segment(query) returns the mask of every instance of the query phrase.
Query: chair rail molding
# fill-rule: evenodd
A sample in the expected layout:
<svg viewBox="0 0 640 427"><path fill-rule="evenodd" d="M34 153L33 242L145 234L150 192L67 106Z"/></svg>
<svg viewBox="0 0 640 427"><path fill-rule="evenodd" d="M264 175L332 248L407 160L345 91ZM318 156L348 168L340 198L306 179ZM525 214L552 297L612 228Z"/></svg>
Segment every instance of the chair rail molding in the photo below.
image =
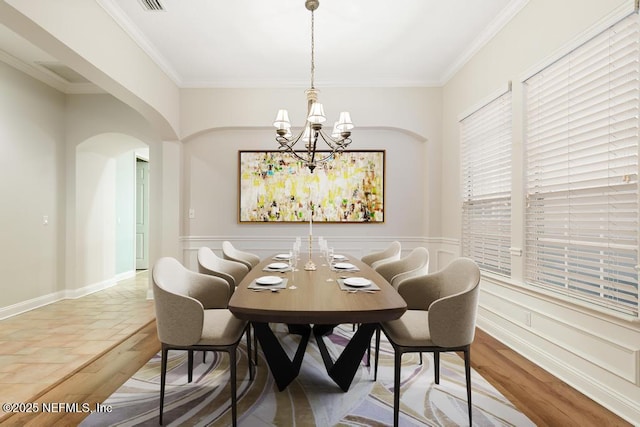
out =
<svg viewBox="0 0 640 427"><path fill-rule="evenodd" d="M440 253L450 259L450 254L446 250L439 252L442 242L450 239L409 236L373 236L325 235L319 234L318 236L314 235L314 250L319 250L316 241L319 236L324 237L335 250L347 253L359 258L371 252L382 250L395 240L402 243L402 256L406 255L417 247L424 247L428 249L431 255L434 268L440 264L437 259ZM288 250L292 245L298 235L263 236L181 236L180 241L182 247L183 261L188 268L197 270L197 250L203 246L208 246L221 255L222 242L226 240L230 241L239 248L257 254L262 258L274 253ZM301 236L304 240L307 236Z"/></svg>

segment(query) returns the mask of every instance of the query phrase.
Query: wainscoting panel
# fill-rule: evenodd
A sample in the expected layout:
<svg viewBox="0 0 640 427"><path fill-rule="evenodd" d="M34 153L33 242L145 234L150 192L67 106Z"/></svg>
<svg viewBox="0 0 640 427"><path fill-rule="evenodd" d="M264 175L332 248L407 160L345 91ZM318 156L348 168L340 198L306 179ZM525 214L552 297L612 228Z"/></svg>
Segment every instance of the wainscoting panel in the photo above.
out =
<svg viewBox="0 0 640 427"><path fill-rule="evenodd" d="M368 253L380 251L388 247L390 243L396 240L400 241L402 248L402 256L406 256L410 252L417 247L424 247L428 249L430 254L430 271L435 271L437 266L442 264L440 257L444 257L447 263L454 257L453 253L438 250L442 243L442 239L407 237L328 236L324 236L330 247L333 247L336 253L344 253L360 258ZM183 257L183 262L187 268L197 271L197 252L200 247L204 246L212 248L218 255L222 257L222 242L227 240L240 250L251 252L263 258L275 253L290 251L296 237L288 236L270 236L266 238L262 236L248 237L214 236L186 236L181 238ZM308 236L301 236L303 252L308 249ZM314 252L320 251L317 240L318 236L314 236L312 248Z"/></svg>
<svg viewBox="0 0 640 427"><path fill-rule="evenodd" d="M482 280L481 287L480 306L478 316L478 326L532 361L619 415L636 424L640 423L640 408L637 403L640 392L638 380L640 373L640 331L636 325L564 303L551 301L548 297L540 297L527 291L519 289L508 283L500 284L496 279Z"/></svg>
<svg viewBox="0 0 640 427"><path fill-rule="evenodd" d="M549 343L562 342L563 360L574 359L574 363L587 364L590 368L594 365L631 382L635 382L637 373L637 363L638 350L623 342L619 342L617 336L605 335L585 328L581 325L552 313L534 312L516 300L505 297L506 292L497 292L488 283L483 283L482 289L483 313L498 312L501 319L529 332L536 335L543 343ZM557 355L561 352L557 350L553 353Z"/></svg>

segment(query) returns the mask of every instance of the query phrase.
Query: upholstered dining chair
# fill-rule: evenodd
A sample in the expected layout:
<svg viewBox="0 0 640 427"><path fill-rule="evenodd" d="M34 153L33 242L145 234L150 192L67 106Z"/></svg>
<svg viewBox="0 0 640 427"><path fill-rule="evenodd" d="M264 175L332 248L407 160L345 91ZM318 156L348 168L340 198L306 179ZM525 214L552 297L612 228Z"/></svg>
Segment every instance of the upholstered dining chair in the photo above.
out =
<svg viewBox="0 0 640 427"><path fill-rule="evenodd" d="M405 257L395 260L388 260L378 264L373 268L381 275L393 286L397 289L398 283L406 278L427 274L429 265L429 253L427 248L419 247L414 249Z"/></svg>
<svg viewBox="0 0 640 427"><path fill-rule="evenodd" d="M248 252L242 251L234 247L232 243L228 241L223 241L222 246L222 250L224 259L243 263L247 266L249 270L256 266L260 261L260 257L254 254Z"/></svg>
<svg viewBox="0 0 640 427"><path fill-rule="evenodd" d="M220 257L209 247L201 247L198 251L197 255L198 269L200 273L214 276L222 278L228 282L232 293L241 281L247 274L249 272L249 268L244 264L240 262L224 259Z"/></svg>
<svg viewBox="0 0 640 427"><path fill-rule="evenodd" d="M233 426L237 426L236 369L236 358L237 348L243 334L247 333L247 354L251 355L251 346L250 331L246 322L237 318L227 309L228 301L231 295L229 284L223 279L190 271L174 258L164 257L156 262L152 270L152 279L158 337L161 343L161 381L159 421L162 425L168 352L172 350L188 350L188 382L192 382L193 351L223 351L229 354L232 419ZM250 379L253 379L253 368L250 355L248 359Z"/></svg>
<svg viewBox="0 0 640 427"><path fill-rule="evenodd" d="M361 258L361 261L370 266L375 268L375 264L386 261L390 261L400 259L401 249L401 244L397 241L393 241L387 248L381 251L372 253L365 255Z"/></svg>
<svg viewBox="0 0 640 427"><path fill-rule="evenodd" d="M404 279L398 286L398 291L407 302L408 309L399 319L382 323L381 327L394 349L394 425L398 426L399 416L400 389L402 354L410 352L432 352L434 356L434 369L435 383L439 385L440 352L463 352L464 356L468 411L470 426L472 422L470 347L474 339L479 292L480 272L476 262L467 258L458 258L442 270L432 274ZM377 379L378 353L376 350L374 372L374 379ZM379 348L379 335L376 335L376 348Z"/></svg>

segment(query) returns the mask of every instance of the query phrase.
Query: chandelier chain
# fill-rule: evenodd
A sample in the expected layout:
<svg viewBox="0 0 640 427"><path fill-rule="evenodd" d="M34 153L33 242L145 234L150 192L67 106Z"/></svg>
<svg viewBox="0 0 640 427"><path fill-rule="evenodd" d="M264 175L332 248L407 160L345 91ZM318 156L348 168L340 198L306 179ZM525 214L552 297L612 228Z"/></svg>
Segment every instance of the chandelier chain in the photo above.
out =
<svg viewBox="0 0 640 427"><path fill-rule="evenodd" d="M311 54L310 75L311 81L310 89L306 90L307 100L307 120L299 133L294 136L291 131L291 125L288 115L288 110L280 109L273 124L276 128L276 140L279 145L279 150L288 153L306 165L312 174L318 164L322 164L335 158L336 154L345 150L351 143L351 130L354 126L351 120L349 112L341 112L338 121L336 121L330 134L323 131L323 124L326 120L322 104L318 102L318 95L319 91L315 89L315 11L319 5L319 0L305 0L305 8L311 12ZM330 151L317 151L317 144L322 140L328 147ZM299 141L303 144L298 151L294 147Z"/></svg>
<svg viewBox="0 0 640 427"><path fill-rule="evenodd" d="M315 54L314 31L314 12L312 9L311 14L311 89L314 89L315 65Z"/></svg>

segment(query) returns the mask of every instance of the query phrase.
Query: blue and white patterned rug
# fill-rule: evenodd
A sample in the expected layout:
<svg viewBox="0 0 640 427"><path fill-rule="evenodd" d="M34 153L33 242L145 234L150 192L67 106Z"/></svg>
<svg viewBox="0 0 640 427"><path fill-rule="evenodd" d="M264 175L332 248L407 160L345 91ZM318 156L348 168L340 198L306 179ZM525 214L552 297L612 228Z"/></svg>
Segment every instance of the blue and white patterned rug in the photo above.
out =
<svg viewBox="0 0 640 427"><path fill-rule="evenodd" d="M373 382L373 366L367 367L363 362L348 392L343 393L328 376L316 344L312 337L309 343L299 376L282 392L278 391L264 359L260 357L254 381L249 380L245 339L239 349L238 374L238 426L387 426L393 424L393 350L382 334L378 381ZM195 355L193 383L187 383L187 362L186 351L170 351L169 357L164 415L164 425L181 426L226 426L231 424L228 358L225 353L208 353L204 364L200 352ZM468 425L463 359L452 353L441 354L440 385L434 384L433 360L431 354L425 352L423 364L419 364L419 355L415 353L403 356L400 426L455 426ZM113 407L112 413L94 413L84 420L81 426L157 426L160 383L160 354L157 354L104 403ZM534 426L532 422L476 372L472 370L473 426ZM330 351L337 357L352 334L351 325L341 325L325 340ZM288 334L285 325L271 325L289 355L294 355L298 337Z"/></svg>

